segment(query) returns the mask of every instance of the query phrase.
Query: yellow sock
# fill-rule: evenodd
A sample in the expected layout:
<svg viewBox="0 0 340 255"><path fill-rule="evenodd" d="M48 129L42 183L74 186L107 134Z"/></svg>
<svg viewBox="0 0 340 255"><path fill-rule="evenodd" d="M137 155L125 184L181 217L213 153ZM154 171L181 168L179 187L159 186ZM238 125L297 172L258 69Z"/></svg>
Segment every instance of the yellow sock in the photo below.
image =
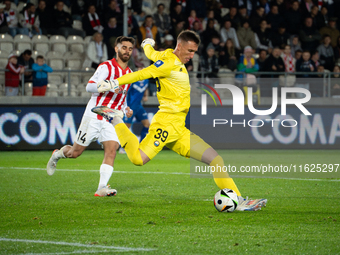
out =
<svg viewBox="0 0 340 255"><path fill-rule="evenodd" d="M132 163L139 166L143 165L143 161L139 150L139 143L138 139L128 128L124 123L120 123L116 125L115 124L115 128L117 135L122 147L124 148L126 152L128 157Z"/></svg>
<svg viewBox="0 0 340 255"><path fill-rule="evenodd" d="M219 172L214 172L213 174L216 185L221 189L227 188L230 189L234 190L237 194L239 196L241 196L241 194L237 187L232 178L230 178L227 172L223 172L221 171ZM210 164L210 166L215 166L215 168L216 170L218 165L219 166L221 170L222 169L224 165L224 162L221 156L217 155Z"/></svg>

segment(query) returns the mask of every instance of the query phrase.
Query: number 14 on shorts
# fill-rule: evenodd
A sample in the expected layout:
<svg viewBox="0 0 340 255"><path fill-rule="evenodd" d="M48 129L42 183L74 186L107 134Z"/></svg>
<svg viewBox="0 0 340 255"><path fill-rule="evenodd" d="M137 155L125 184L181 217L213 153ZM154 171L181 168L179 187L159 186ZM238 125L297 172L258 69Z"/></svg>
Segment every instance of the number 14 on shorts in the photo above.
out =
<svg viewBox="0 0 340 255"><path fill-rule="evenodd" d="M83 145L86 141L86 136L85 138L86 134L85 132L82 136L82 132L83 131L79 130L79 135L77 139L78 141L82 141Z"/></svg>

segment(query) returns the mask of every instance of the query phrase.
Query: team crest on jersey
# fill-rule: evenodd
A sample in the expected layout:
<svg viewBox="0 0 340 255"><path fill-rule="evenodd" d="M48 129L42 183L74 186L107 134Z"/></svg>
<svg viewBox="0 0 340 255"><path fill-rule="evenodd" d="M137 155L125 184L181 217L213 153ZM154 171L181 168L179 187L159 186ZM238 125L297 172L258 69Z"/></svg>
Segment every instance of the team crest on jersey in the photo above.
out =
<svg viewBox="0 0 340 255"><path fill-rule="evenodd" d="M158 61L153 64L157 67L157 68L164 64L164 62L160 60L158 60Z"/></svg>
<svg viewBox="0 0 340 255"><path fill-rule="evenodd" d="M179 72L183 72L181 71L184 69L180 68Z"/></svg>
<svg viewBox="0 0 340 255"><path fill-rule="evenodd" d="M157 139L154 143L154 144L157 148L160 144L160 143Z"/></svg>

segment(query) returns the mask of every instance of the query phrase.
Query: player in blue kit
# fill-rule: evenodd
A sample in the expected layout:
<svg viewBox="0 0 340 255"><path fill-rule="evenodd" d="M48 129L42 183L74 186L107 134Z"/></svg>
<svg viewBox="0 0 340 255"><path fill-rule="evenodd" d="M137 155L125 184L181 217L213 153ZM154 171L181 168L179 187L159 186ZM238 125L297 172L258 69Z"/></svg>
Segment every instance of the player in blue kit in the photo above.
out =
<svg viewBox="0 0 340 255"><path fill-rule="evenodd" d="M128 128L130 128L132 124L132 122L134 118L135 117L137 121L142 123L143 127L141 133L140 141L142 141L148 132L148 131L150 124L147 114L142 104L142 100L144 102L148 100L148 87L149 83L148 78L144 80L138 81L132 84L128 91L127 98L127 105L133 110L133 114L131 118L124 117L124 121Z"/></svg>

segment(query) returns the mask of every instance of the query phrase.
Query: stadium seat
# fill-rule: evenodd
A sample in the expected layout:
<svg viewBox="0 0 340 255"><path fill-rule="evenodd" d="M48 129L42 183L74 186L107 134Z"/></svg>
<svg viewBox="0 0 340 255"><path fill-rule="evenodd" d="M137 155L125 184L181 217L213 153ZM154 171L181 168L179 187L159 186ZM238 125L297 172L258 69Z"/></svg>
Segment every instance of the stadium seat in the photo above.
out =
<svg viewBox="0 0 340 255"><path fill-rule="evenodd" d="M7 50L5 51L10 52L14 50L14 44L13 37L11 35L7 34L1 34L0 37L0 42L1 40L0 46L0 50Z"/></svg>
<svg viewBox="0 0 340 255"><path fill-rule="evenodd" d="M6 57L1 57L0 55L0 68L2 69L6 67L8 62L8 58Z"/></svg>
<svg viewBox="0 0 340 255"><path fill-rule="evenodd" d="M93 36L86 36L84 39L85 46L87 47L91 40L92 40Z"/></svg>
<svg viewBox="0 0 340 255"><path fill-rule="evenodd" d="M50 91L58 91L59 89L59 84L49 83L47 85L47 90Z"/></svg>
<svg viewBox="0 0 340 255"><path fill-rule="evenodd" d="M82 73L82 82L86 84L87 84L90 79L93 75L93 73Z"/></svg>
<svg viewBox="0 0 340 255"><path fill-rule="evenodd" d="M9 52L5 50L0 50L0 68L5 68L8 62L8 60Z"/></svg>
<svg viewBox="0 0 340 255"><path fill-rule="evenodd" d="M73 27L75 29L79 30L83 30L82 25L82 21L78 20L73 20L72 28Z"/></svg>
<svg viewBox="0 0 340 255"><path fill-rule="evenodd" d="M68 44L77 43L84 43L84 39L80 36L74 35L72 35L68 37L66 41Z"/></svg>
<svg viewBox="0 0 340 255"><path fill-rule="evenodd" d="M34 60L35 61L36 61L36 57L40 55L44 57L45 59L45 52L42 52L34 50L32 52L32 57ZM45 62L47 63L46 60Z"/></svg>
<svg viewBox="0 0 340 255"><path fill-rule="evenodd" d="M16 50L19 50L21 52L26 51L24 50L30 49L31 51L32 47L31 38L29 36L20 34L19 36L19 34L14 37L15 46Z"/></svg>
<svg viewBox="0 0 340 255"><path fill-rule="evenodd" d="M85 46L84 39L80 36L70 36L67 38L67 42L69 50L69 51L73 52L77 52L82 53L85 51Z"/></svg>
<svg viewBox="0 0 340 255"><path fill-rule="evenodd" d="M63 58L63 57L59 52L49 51L46 55L47 60L48 59L57 58Z"/></svg>
<svg viewBox="0 0 340 255"><path fill-rule="evenodd" d="M66 62L66 67L69 69L76 70L80 70L82 66L83 62L82 59L67 59Z"/></svg>
<svg viewBox="0 0 340 255"><path fill-rule="evenodd" d="M61 42L66 42L66 38L64 36L60 35L52 35L49 40L52 45L52 43Z"/></svg>
<svg viewBox="0 0 340 255"><path fill-rule="evenodd" d="M83 54L78 52L74 52L68 51L69 52L65 52L63 55L63 58L66 59L83 59Z"/></svg>
<svg viewBox="0 0 340 255"><path fill-rule="evenodd" d="M68 88L69 84L68 83L64 83L59 85L59 96L69 96L68 93ZM75 86L71 86L71 94L70 96L74 97L78 96L78 91L77 91Z"/></svg>
<svg viewBox="0 0 340 255"><path fill-rule="evenodd" d="M50 40L51 50L54 51L62 53L62 54L67 51L67 45L65 37L60 35L54 35L50 37Z"/></svg>
<svg viewBox="0 0 340 255"><path fill-rule="evenodd" d="M25 83L25 87L24 94L26 96L32 96L33 89L33 85L30 81L29 83Z"/></svg>
<svg viewBox="0 0 340 255"><path fill-rule="evenodd" d="M54 70L60 70L64 69L65 65L64 60L61 58L49 58L48 61L48 65Z"/></svg>
<svg viewBox="0 0 340 255"><path fill-rule="evenodd" d="M21 52L22 51L16 50L12 50L14 51L10 52L10 54L17 54L15 55L20 56Z"/></svg>
<svg viewBox="0 0 340 255"><path fill-rule="evenodd" d="M80 92L82 91L86 91L86 85L88 84L81 83L76 84L78 85L74 85L76 86L76 90Z"/></svg>
<svg viewBox="0 0 340 255"><path fill-rule="evenodd" d="M81 82L81 78L80 75L73 73L72 72L70 76L71 80L71 83L72 85L77 87Z"/></svg>
<svg viewBox="0 0 340 255"><path fill-rule="evenodd" d="M4 50L0 50L0 57L7 58L8 57L10 53L8 51Z"/></svg>
<svg viewBox="0 0 340 255"><path fill-rule="evenodd" d="M64 82L67 83L71 84L73 86L79 86L77 85L81 83L81 73L74 72L70 72L70 76L69 76L67 72L65 75ZM70 81L69 79L70 78Z"/></svg>
<svg viewBox="0 0 340 255"><path fill-rule="evenodd" d="M63 75L58 73L53 73L53 72L49 74L48 75L48 79L49 83L53 84L57 84L58 85L62 83L63 83Z"/></svg>
<svg viewBox="0 0 340 255"><path fill-rule="evenodd" d="M87 84L89 80L93 75L95 71L95 69L94 68L90 68L86 67L87 68L82 68L82 71L86 71L87 72L83 72L79 73L81 77L81 82L84 84L86 84L83 86L87 86L85 85Z"/></svg>
<svg viewBox="0 0 340 255"><path fill-rule="evenodd" d="M13 42L13 37L9 34L0 34L1 42L10 41L8 42Z"/></svg>
<svg viewBox="0 0 340 255"><path fill-rule="evenodd" d="M44 35L35 35L34 37L33 35L32 41L33 45L33 49L38 51L40 52L44 52L45 55L50 49L50 46L48 37Z"/></svg>
<svg viewBox="0 0 340 255"><path fill-rule="evenodd" d="M59 95L59 89L57 84L56 84L51 83L47 84L46 96L51 97L58 97Z"/></svg>
<svg viewBox="0 0 340 255"><path fill-rule="evenodd" d="M57 52L61 53L62 54L67 51L67 44L63 42L58 43L57 41L57 43L53 43L51 47L51 50Z"/></svg>
<svg viewBox="0 0 340 255"><path fill-rule="evenodd" d="M91 93L84 90L85 91L80 91L79 94L80 97L84 97L89 98L91 97Z"/></svg>
<svg viewBox="0 0 340 255"><path fill-rule="evenodd" d="M69 45L69 51L74 52L83 53L85 52L85 48L84 44L78 43L73 43Z"/></svg>
<svg viewBox="0 0 340 255"><path fill-rule="evenodd" d="M58 91L46 91L46 92L45 96L50 97L58 97L59 95Z"/></svg>
<svg viewBox="0 0 340 255"><path fill-rule="evenodd" d="M68 52L64 54L65 62L66 67L73 70L81 70L83 63L83 57L81 53L73 52Z"/></svg>

